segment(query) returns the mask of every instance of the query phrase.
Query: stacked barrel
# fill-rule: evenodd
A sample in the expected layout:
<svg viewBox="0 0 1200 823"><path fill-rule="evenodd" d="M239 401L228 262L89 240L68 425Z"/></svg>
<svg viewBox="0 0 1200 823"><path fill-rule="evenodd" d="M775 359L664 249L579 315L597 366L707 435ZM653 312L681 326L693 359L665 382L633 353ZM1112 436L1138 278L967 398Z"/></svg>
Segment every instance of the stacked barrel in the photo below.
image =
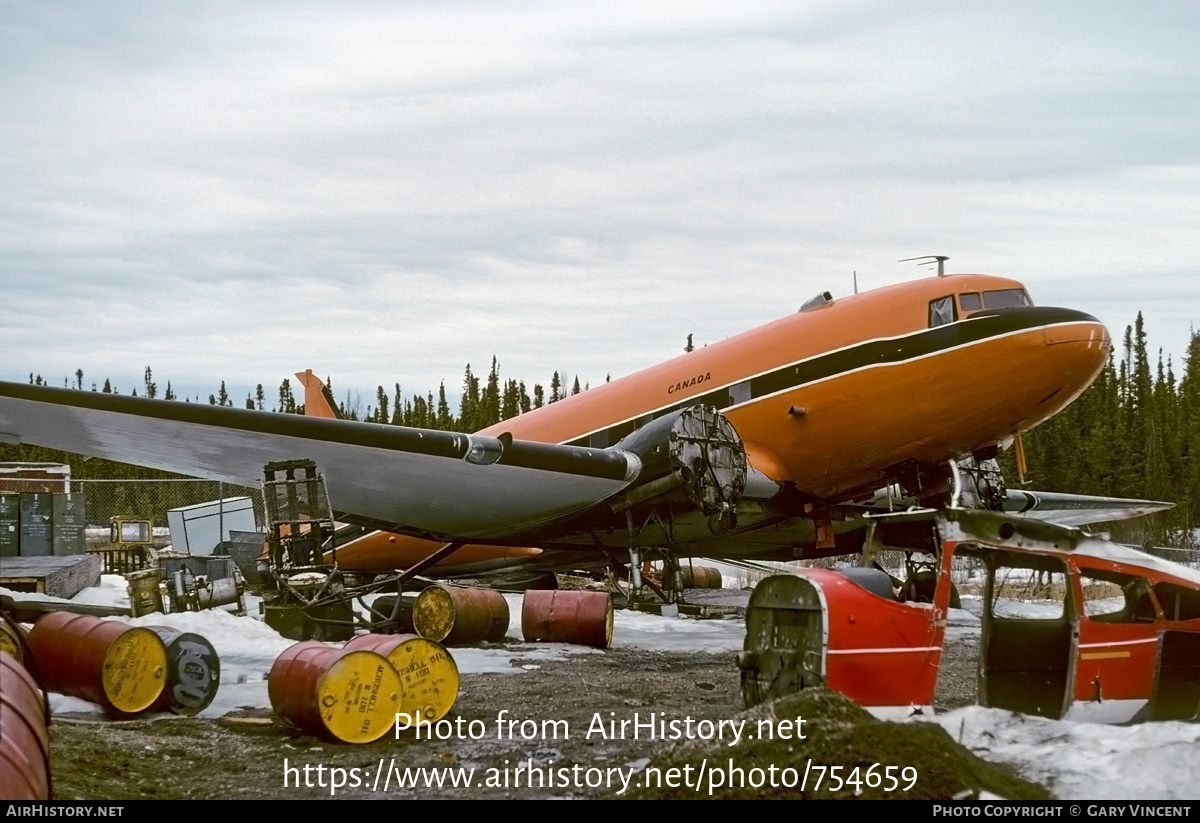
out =
<svg viewBox="0 0 1200 823"><path fill-rule="evenodd" d="M37 683L23 664L26 643L22 631L17 624L2 620L0 624L0 797L9 800L49 800L51 790L47 726L48 720L44 696Z"/></svg>

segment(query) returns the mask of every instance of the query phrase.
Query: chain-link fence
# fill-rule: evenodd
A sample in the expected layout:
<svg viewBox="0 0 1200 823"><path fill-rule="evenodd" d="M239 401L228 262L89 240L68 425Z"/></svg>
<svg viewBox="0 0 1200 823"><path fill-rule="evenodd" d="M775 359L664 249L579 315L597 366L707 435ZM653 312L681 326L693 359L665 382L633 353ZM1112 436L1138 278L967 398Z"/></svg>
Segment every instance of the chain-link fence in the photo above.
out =
<svg viewBox="0 0 1200 823"><path fill-rule="evenodd" d="M174 543L178 550L190 549L194 553L207 553L220 542L231 539L231 533L241 531L262 531L265 520L261 489L205 480L180 479L172 480L71 480L71 494L83 496L86 515L88 544L107 543L110 523L115 518L152 520L155 548L163 548Z"/></svg>

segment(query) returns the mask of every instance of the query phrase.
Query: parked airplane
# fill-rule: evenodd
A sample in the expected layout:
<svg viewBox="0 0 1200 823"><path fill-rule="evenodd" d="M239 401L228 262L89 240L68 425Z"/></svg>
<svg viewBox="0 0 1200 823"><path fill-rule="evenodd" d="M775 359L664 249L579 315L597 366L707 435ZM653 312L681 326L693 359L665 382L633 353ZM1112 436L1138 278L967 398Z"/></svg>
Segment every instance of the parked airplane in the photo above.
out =
<svg viewBox="0 0 1200 823"><path fill-rule="evenodd" d="M1108 332L1095 317L1070 309L1034 306L1021 282L982 274L957 274L923 279L837 299L823 292L790 316L532 411L471 435L163 401L0 382L0 442L26 442L233 483L257 485L267 462L309 458L322 468L337 519L388 532L342 546L337 557L343 569L385 570L403 567L448 543L464 545L442 569L522 563L530 567L567 568L599 560L625 560L635 568L650 555L793 559L857 551L865 538L862 514L912 503L1030 511L1070 509L1074 524L1146 513L1166 504L1006 491L988 468L998 449L1062 409L1090 384L1106 361L1112 344Z"/></svg>

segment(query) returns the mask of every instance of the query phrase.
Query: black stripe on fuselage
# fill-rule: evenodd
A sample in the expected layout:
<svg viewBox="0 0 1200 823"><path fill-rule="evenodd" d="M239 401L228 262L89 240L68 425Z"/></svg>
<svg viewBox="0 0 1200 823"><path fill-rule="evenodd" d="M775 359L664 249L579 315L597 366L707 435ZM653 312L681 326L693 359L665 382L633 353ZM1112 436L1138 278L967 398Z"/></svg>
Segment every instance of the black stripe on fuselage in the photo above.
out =
<svg viewBox="0 0 1200 823"><path fill-rule="evenodd" d="M569 441L568 445L599 447L614 445L631 432L653 419L699 404L723 410L787 390L872 366L900 363L994 338L1057 324L1100 321L1084 312L1053 307L1019 307L978 312L963 320L900 337L873 340L790 364L750 378L748 398L744 393L744 378L664 408ZM741 398L735 397L735 386L744 394Z"/></svg>

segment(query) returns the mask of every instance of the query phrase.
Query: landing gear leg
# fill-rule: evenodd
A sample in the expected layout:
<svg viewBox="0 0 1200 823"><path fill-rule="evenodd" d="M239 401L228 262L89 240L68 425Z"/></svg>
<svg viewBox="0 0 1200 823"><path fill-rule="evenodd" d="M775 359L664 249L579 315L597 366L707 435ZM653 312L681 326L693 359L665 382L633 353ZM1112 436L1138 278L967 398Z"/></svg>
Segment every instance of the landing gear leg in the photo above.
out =
<svg viewBox="0 0 1200 823"><path fill-rule="evenodd" d="M649 579L642 575L642 553L637 547L630 547L629 551L630 561L630 591L628 595L628 607L657 613L661 611L661 605L653 602L651 598L645 593L647 589L660 599L662 603L667 604L671 602L669 595Z"/></svg>

